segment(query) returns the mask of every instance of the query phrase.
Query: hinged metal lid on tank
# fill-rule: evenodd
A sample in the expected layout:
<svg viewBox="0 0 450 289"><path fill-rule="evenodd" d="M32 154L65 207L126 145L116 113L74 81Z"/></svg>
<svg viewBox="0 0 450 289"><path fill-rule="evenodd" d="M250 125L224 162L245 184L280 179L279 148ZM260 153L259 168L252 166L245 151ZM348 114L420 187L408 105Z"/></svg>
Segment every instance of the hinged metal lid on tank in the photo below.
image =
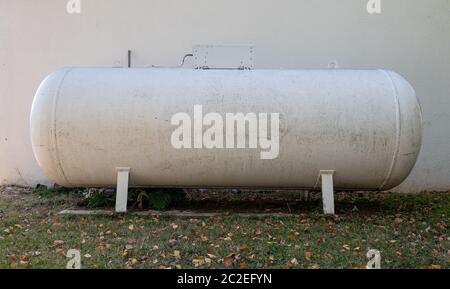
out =
<svg viewBox="0 0 450 289"><path fill-rule="evenodd" d="M253 69L254 51L254 45L193 45L194 67L197 69L242 69L240 70L249 69Z"/></svg>

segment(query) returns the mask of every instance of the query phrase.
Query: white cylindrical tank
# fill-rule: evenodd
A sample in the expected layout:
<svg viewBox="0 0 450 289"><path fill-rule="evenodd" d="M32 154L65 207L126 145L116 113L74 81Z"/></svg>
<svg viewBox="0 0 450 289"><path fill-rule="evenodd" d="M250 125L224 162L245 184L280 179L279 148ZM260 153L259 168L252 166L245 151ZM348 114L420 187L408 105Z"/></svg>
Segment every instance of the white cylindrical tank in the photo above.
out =
<svg viewBox="0 0 450 289"><path fill-rule="evenodd" d="M34 98L31 116L31 136L34 153L39 164L50 179L63 186L113 186L116 182L116 167L130 167L130 186L301 188L317 188L320 170L334 170L334 185L339 190L386 190L399 185L409 174L415 163L421 147L422 125L421 110L413 88L403 77L391 71L377 70L202 70L159 68L143 69L99 68L66 68L52 73L41 84ZM241 132L231 121L228 127L227 116L239 116L248 117L248 126ZM232 137L245 139L247 143L231 146ZM207 146L206 140L215 140L216 147ZM252 126L253 117L257 116L257 128ZM214 138L206 131L215 127ZM263 153L271 151L271 157L263 157ZM183 147L173 140L185 141ZM279 132L278 149L275 134ZM270 137L265 138L265 126ZM272 140L270 148L267 140ZM178 134L184 129L185 134Z"/></svg>

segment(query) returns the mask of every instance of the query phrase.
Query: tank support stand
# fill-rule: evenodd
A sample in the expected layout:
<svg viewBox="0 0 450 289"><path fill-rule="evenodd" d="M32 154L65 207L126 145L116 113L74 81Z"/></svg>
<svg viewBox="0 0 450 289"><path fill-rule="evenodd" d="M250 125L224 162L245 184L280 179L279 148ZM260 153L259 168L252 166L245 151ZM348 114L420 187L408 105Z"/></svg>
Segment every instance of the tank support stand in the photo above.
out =
<svg viewBox="0 0 450 289"><path fill-rule="evenodd" d="M334 215L335 213L334 199L333 176L335 171L333 170L321 170L320 173L322 192L324 214L330 215Z"/></svg>
<svg viewBox="0 0 450 289"><path fill-rule="evenodd" d="M318 182L320 179L322 190L322 194L324 214L331 215L335 215L334 198L334 191L333 180L334 170L321 170L320 172ZM116 167L117 175L116 204L115 209L116 213L125 213L127 210L128 186L129 182L130 167Z"/></svg>
<svg viewBox="0 0 450 289"><path fill-rule="evenodd" d="M128 187L129 182L129 178L130 168L128 167L118 167L116 168L117 174L117 179L116 200L116 204L115 209L116 213L125 213L127 210Z"/></svg>

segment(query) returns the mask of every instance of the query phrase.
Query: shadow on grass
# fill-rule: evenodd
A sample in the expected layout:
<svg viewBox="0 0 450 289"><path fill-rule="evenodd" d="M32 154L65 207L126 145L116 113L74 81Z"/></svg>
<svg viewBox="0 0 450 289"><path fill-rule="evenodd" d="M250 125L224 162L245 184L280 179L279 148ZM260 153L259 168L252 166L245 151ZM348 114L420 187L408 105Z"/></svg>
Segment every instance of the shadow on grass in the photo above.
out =
<svg viewBox="0 0 450 289"><path fill-rule="evenodd" d="M259 213L284 213L299 214L322 213L322 201L320 192L291 191L275 190L271 191L233 190L201 190L193 189L185 190L185 195L181 196L179 190L167 189L163 191L159 189L130 189L128 206L131 211L148 209L167 210L186 210L200 212ZM335 206L338 214L348 214L357 213L363 215L382 214L392 214L415 211L426 212L431 210L435 213L448 214L450 210L450 192L430 192L415 194L407 194L391 192L337 192L335 196ZM96 188L100 193L92 195L97 198L90 202L83 201L78 203L78 209L93 209L97 208L108 209L114 209L114 191ZM33 190L35 194L48 198L53 198L57 196L82 196L88 189L72 189L57 187L50 189L44 187ZM166 202L164 195L170 195L174 201L168 202L162 206L155 208L139 205L142 201L153 202L162 200ZM102 204L97 207L91 204Z"/></svg>
<svg viewBox="0 0 450 289"><path fill-rule="evenodd" d="M322 213L322 201L320 192L311 192L306 199L304 192L278 191L252 192L252 191L237 193L207 191L202 193L192 192L189 197L190 201L187 206L172 208L170 209L182 209L198 211L250 212L260 213L263 212L270 212L300 214ZM349 214L354 213L371 215L380 213L387 214L395 214L404 212L419 211L428 211L432 210L436 213L448 214L450 211L450 194L446 193L431 193L409 194L390 192L338 192L335 197L335 206L338 214Z"/></svg>

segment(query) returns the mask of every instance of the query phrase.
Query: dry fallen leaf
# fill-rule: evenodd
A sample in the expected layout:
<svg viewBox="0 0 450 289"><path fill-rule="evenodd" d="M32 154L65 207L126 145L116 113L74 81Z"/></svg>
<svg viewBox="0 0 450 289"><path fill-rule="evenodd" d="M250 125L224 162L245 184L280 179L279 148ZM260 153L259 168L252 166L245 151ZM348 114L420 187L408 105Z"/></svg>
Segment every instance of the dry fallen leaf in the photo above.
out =
<svg viewBox="0 0 450 289"><path fill-rule="evenodd" d="M230 267L232 266L234 262L234 258L230 257L225 257L223 261L223 265L226 267Z"/></svg>
<svg viewBox="0 0 450 289"><path fill-rule="evenodd" d="M19 264L20 264L22 268L30 268L30 265L28 261L20 261Z"/></svg>
<svg viewBox="0 0 450 289"><path fill-rule="evenodd" d="M306 252L304 255L306 260L309 260L307 261L311 260L312 257L312 253L310 252Z"/></svg>
<svg viewBox="0 0 450 289"><path fill-rule="evenodd" d="M203 257L198 257L200 258L194 259L192 260L192 264L193 263L195 267L197 267L205 264L205 261Z"/></svg>
<svg viewBox="0 0 450 289"><path fill-rule="evenodd" d="M21 261L28 262L32 256L32 255L31 253L27 253L29 254L22 255L20 258Z"/></svg>
<svg viewBox="0 0 450 289"><path fill-rule="evenodd" d="M319 237L321 238L318 238L317 243L321 244L319 243L323 243L327 240L323 237Z"/></svg>
<svg viewBox="0 0 450 289"><path fill-rule="evenodd" d="M242 251L247 250L248 249L248 245L247 244L243 244L239 246L239 250Z"/></svg>

